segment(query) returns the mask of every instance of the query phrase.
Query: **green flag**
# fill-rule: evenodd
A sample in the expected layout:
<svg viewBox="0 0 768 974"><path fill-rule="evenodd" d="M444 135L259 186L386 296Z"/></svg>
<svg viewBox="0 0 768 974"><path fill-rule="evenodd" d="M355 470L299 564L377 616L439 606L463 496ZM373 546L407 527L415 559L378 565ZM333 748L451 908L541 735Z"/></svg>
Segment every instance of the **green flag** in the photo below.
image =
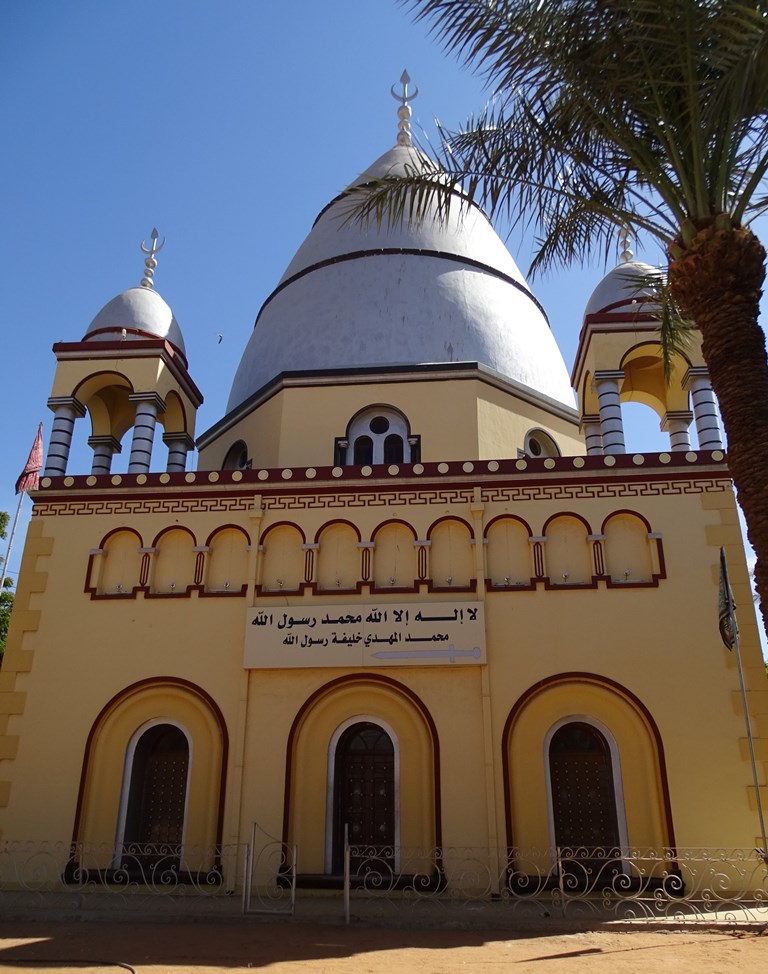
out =
<svg viewBox="0 0 768 974"><path fill-rule="evenodd" d="M719 609L719 627L722 641L729 650L733 649L737 633L734 611L735 605L729 581L724 549L721 546L720 551Z"/></svg>

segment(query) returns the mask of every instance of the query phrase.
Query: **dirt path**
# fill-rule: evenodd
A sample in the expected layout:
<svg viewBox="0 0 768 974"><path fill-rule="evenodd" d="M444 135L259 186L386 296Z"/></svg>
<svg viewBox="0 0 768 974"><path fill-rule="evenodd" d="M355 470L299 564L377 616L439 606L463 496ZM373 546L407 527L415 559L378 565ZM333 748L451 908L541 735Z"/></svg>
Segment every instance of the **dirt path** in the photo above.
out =
<svg viewBox="0 0 768 974"><path fill-rule="evenodd" d="M541 934L527 933L514 937L495 931L440 929L381 929L289 922L114 923L110 922L62 923L41 920L35 923L0 922L0 968L2 974L61 973L98 974L132 968L137 974L221 974L222 970L249 972L266 969L271 974L319 974L326 971L335 974L451 974L464 971L474 974L497 974L508 971L544 974L618 974L666 970L678 974L733 971L742 974L764 974L768 968L768 936L754 931L606 931Z"/></svg>

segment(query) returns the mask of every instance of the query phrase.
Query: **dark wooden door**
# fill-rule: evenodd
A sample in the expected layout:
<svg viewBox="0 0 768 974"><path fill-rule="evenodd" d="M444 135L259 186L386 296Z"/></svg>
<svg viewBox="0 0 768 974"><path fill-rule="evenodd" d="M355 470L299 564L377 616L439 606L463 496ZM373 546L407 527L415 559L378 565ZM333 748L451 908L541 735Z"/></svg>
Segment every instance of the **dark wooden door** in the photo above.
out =
<svg viewBox="0 0 768 974"><path fill-rule="evenodd" d="M369 854L356 856L351 864L354 871L366 862L372 870L377 860L381 860L382 865L391 866L393 860L395 835L395 800L394 749L390 737L380 726L367 722L354 725L344 732L337 746L335 764L335 801L334 872L340 872L343 866L344 832L347 827L350 846L368 848Z"/></svg>
<svg viewBox="0 0 768 974"><path fill-rule="evenodd" d="M575 874L588 871L590 875L603 868L607 859L616 858L620 844L616 799L610 749L604 736L594 727L585 723L573 722L560 728L552 737L549 753L553 814L556 845L573 855L573 869L566 867Z"/></svg>
<svg viewBox="0 0 768 974"><path fill-rule="evenodd" d="M189 754L188 742L183 732L175 726L164 724L149 729L138 742L134 755L125 825L123 851L123 864L128 868L134 865L140 869L178 866L183 836Z"/></svg>

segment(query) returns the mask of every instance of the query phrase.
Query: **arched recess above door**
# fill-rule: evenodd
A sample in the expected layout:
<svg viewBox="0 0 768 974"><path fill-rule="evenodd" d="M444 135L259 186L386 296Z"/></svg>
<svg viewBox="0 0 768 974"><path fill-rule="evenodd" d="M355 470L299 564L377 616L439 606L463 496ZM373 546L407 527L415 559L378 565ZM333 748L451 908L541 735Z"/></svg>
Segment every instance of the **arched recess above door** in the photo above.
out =
<svg viewBox="0 0 768 974"><path fill-rule="evenodd" d="M675 840L662 736L649 710L631 691L611 679L592 673L573 672L554 675L532 686L520 696L508 714L502 737L502 755L507 843L510 848L546 850L551 844L550 811L547 804L548 734L558 722L586 722L605 727L615 740L623 771L623 794L629 845L651 849L667 849L675 847Z"/></svg>
<svg viewBox="0 0 768 974"><path fill-rule="evenodd" d="M302 850L302 872L322 876L328 869L326 821L329 749L340 727L357 721L374 722L390 730L397 740L409 742L401 752L399 772L399 843L410 848L433 849L441 845L440 788L440 757L436 726L426 706L411 689L383 675L359 673L347 675L322 686L305 701L294 719L287 742L285 800L283 820L283 840L291 845L298 844Z"/></svg>
<svg viewBox="0 0 768 974"><path fill-rule="evenodd" d="M128 748L138 731L155 723L166 723L183 727L190 742L190 768L184 844L199 861L190 861L190 868L208 871L216 866L216 847L221 843L228 743L227 729L221 709L207 692L193 683L173 677L159 677L138 682L119 692L104 707L92 725L85 746L73 832L73 843L81 843L98 850L91 865L107 869L112 862Z"/></svg>

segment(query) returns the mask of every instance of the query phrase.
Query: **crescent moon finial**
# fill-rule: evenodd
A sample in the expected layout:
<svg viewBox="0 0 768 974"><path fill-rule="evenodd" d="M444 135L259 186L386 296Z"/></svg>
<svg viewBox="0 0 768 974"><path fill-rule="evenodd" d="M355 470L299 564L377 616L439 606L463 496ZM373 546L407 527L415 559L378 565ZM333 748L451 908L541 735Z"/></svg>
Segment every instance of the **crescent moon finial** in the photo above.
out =
<svg viewBox="0 0 768 974"><path fill-rule="evenodd" d="M405 69L399 79L402 86L402 93L397 92L393 84L390 92L393 98L401 104L397 111L398 117L398 126L397 145L411 146L412 142L410 126L410 120L412 113L410 103L420 94L417 86L409 92L410 77Z"/></svg>
<svg viewBox="0 0 768 974"><path fill-rule="evenodd" d="M145 266L144 275L139 284L143 287L153 289L153 284L154 270L157 265L156 255L162 250L167 239L163 237L162 242L158 244L159 233L156 227L151 230L151 247L147 247L145 241L141 242L140 248L143 253L148 255L144 262Z"/></svg>

